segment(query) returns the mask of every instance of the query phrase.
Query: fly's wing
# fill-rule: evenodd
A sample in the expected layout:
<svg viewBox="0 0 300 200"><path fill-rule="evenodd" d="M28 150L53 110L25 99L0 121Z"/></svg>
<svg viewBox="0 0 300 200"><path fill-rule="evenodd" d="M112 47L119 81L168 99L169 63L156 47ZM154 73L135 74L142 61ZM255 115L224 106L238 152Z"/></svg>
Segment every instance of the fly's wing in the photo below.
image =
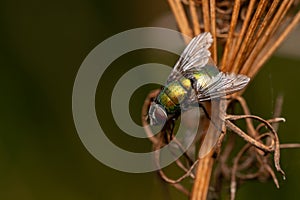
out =
<svg viewBox="0 0 300 200"><path fill-rule="evenodd" d="M167 83L177 79L179 77L185 76L186 77L187 75L200 70L200 69L206 65L211 55L208 49L213 41L211 34L209 32L205 32L205 33L200 34L192 39L188 45L184 50L174 67L173 70L168 78Z"/></svg>
<svg viewBox="0 0 300 200"><path fill-rule="evenodd" d="M243 89L249 82L250 78L244 75L240 74L226 73L221 72L218 74L210 80L208 84L203 88L199 88L198 91L197 98L198 96L198 101L204 101L221 97L231 94Z"/></svg>
<svg viewBox="0 0 300 200"><path fill-rule="evenodd" d="M211 45L213 41L211 34L209 32L205 32L193 38L186 48L184 50L174 67L173 70L168 78L167 83L174 81L183 76L189 78L193 76L193 73L198 72L207 65L211 55L208 49ZM242 75L238 75L220 72L216 76L212 77L204 88L200 86L202 85L197 83L197 87L195 88L197 95L197 99L191 98L191 103L195 100L204 101L228 95L238 91L244 88L248 83L250 79L246 76ZM210 65L214 65L213 63L209 63ZM185 102L188 104L189 102Z"/></svg>

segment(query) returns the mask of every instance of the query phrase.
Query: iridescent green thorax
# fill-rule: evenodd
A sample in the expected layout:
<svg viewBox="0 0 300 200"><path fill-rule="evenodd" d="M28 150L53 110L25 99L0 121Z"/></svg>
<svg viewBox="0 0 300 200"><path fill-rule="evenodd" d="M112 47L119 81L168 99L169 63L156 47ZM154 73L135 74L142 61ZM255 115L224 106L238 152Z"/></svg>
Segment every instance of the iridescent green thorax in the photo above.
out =
<svg viewBox="0 0 300 200"><path fill-rule="evenodd" d="M168 114L173 114L180 109L180 103L181 103L187 99L185 98L189 98L187 94L189 94L191 89L193 89L192 82L189 78L182 77L178 80L174 80L176 81L171 82L164 87L159 94L156 99L158 103L164 107ZM205 67L201 68L201 70L197 72L193 73L191 78L199 84L201 88L206 86L211 79L211 78L215 76L219 73L218 69L215 66L207 65Z"/></svg>
<svg viewBox="0 0 300 200"><path fill-rule="evenodd" d="M183 76L180 80L174 81L166 85L159 94L157 98L157 100L166 110L168 114L172 114L176 112L180 107L180 103L186 99L188 91L191 89L191 81L188 79L184 77Z"/></svg>

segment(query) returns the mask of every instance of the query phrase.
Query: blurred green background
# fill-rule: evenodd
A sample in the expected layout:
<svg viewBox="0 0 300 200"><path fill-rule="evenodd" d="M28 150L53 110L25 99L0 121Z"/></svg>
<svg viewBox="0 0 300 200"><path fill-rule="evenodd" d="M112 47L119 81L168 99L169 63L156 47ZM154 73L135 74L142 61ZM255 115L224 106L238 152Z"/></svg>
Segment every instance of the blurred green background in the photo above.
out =
<svg viewBox="0 0 300 200"><path fill-rule="evenodd" d="M1 102L0 137L0 200L21 199L27 200L54 199L91 200L106 199L187 199L184 195L162 183L155 172L142 174L131 174L120 172L105 166L91 156L82 144L76 132L72 117L71 101L73 83L77 72L83 60L94 47L107 38L115 34L132 28L156 25L160 18L171 13L166 1L140 1L136 0L124 1L69 0L61 1L43 1L31 0L27 1L3 0L0 3L0 63L1 67L0 80ZM299 96L300 57L288 58L278 56L271 59L251 84L245 96L253 113L269 119L272 115L275 99L278 94L284 94L283 116L287 119L287 123L281 124L279 134L282 142L300 142L299 113ZM109 132L109 138L123 148L138 152L150 151L152 145L146 140L140 140L125 136L113 122L110 111L110 97L114 84L122 74L136 65L154 61L172 65L177 57L156 50L143 58L142 52L135 52L122 58L111 66L102 82L106 86L106 90L97 90L97 109L100 122ZM300 149L282 150L281 164L287 175L287 181L280 181L281 188L278 190L272 182L262 183L251 181L241 186L237 194L237 199L299 199L300 159ZM131 112L135 121L139 120L140 107L150 87L144 87L138 91L133 101L139 106L131 106ZM175 22L171 21L167 26Z"/></svg>

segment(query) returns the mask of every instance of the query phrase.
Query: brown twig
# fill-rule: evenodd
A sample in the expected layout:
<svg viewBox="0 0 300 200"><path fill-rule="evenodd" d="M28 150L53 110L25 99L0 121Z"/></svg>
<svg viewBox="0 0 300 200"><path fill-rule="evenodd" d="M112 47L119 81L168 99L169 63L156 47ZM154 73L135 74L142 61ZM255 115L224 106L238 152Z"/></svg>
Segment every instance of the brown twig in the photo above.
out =
<svg viewBox="0 0 300 200"><path fill-rule="evenodd" d="M265 124L265 125L274 135L274 161L277 171L281 173L284 179L285 179L285 174L283 170L281 168L279 163L280 161L280 151L278 135L274 129L269 122L257 116L252 115L248 115L232 116L232 115L227 118L231 120L236 120L246 118L252 118L260 121ZM267 149L263 149L264 145L259 144L254 140L248 136L243 134L245 133L236 127L235 131L236 131L240 132L238 134L246 140L260 149L264 151L268 150ZM229 124L227 120L226 123L226 124L230 126L231 128L233 127L231 121ZM280 120L284 120L283 118Z"/></svg>
<svg viewBox="0 0 300 200"><path fill-rule="evenodd" d="M213 156L214 152L212 150L210 153L203 158L200 158L201 164L199 163L196 174L196 178L194 184L191 196L191 200L205 200L207 197L208 189L211 175L214 161Z"/></svg>
<svg viewBox="0 0 300 200"><path fill-rule="evenodd" d="M195 2L193 0L189 0L189 7L191 15L193 25L194 35L196 35L200 34L201 30L200 29L200 25L197 13L196 6Z"/></svg>
<svg viewBox="0 0 300 200"><path fill-rule="evenodd" d="M256 68L250 71L249 72L249 76L252 77L258 72L261 67L266 61L266 60L270 58L270 57L284 40L285 40L288 35L296 26L300 21L300 10L295 16L292 21L285 29L280 35L278 38L274 39L274 43L271 44L273 45L266 45L268 46L268 50L266 47L264 49L267 51L263 51L257 59L253 62L253 66L257 66Z"/></svg>
<svg viewBox="0 0 300 200"><path fill-rule="evenodd" d="M238 16L240 8L241 5L239 4L241 3L240 0L235 1L235 2L232 14L232 21L231 19L230 29L226 44L223 54L222 67L221 69L227 71L229 71L229 66L227 66L228 59L228 55L230 51L230 48L232 48L232 43L235 30L236 25L238 20Z"/></svg>
<svg viewBox="0 0 300 200"><path fill-rule="evenodd" d="M192 31L189 25L186 15L184 11L184 9L180 1L181 0L168 0L168 2L176 19L176 20L178 23L179 28L182 33L190 37L192 37ZM184 41L187 43L190 41Z"/></svg>
<svg viewBox="0 0 300 200"><path fill-rule="evenodd" d="M259 20L262 16L267 6L268 0L261 0L258 5L256 9L256 11L251 21L249 26L243 42L241 47L237 55L237 57L233 65L232 70L234 72L238 72L239 70L243 65L243 63L246 58L247 51L254 35L256 28L257 27L260 20Z"/></svg>
<svg viewBox="0 0 300 200"><path fill-rule="evenodd" d="M254 9L255 1L253 0L251 2L250 0L249 6L248 6L246 15L244 20L243 23L242 27L238 36L237 42L235 44L235 48L233 48L232 53L232 55L229 61L227 66L233 66L234 62L235 62L236 56L239 50L243 40L245 34L247 29L248 29L249 24L251 17L251 15ZM235 72L233 68L231 69L227 69L227 71Z"/></svg>
<svg viewBox="0 0 300 200"><path fill-rule="evenodd" d="M216 34L216 9L215 11L216 7L216 3L215 1L217 0L210 0L210 17L211 21L210 19L211 25L211 31L213 38L214 41L217 41ZM212 57L216 65L218 64L217 49L217 42L214 42L212 47Z"/></svg>
<svg viewBox="0 0 300 200"><path fill-rule="evenodd" d="M251 52L252 54L250 58L249 59L248 63L245 63L244 67L239 71L242 73L249 73L251 67L253 63L250 63L254 61L254 60L262 50L262 49L269 40L272 35L276 29L276 28L280 23L283 18L282 16L286 13L288 9L291 5L292 1L288 0L285 0L280 6L274 17L270 21L270 23L264 34L262 35L261 39L257 44L255 47L256 50L254 50Z"/></svg>

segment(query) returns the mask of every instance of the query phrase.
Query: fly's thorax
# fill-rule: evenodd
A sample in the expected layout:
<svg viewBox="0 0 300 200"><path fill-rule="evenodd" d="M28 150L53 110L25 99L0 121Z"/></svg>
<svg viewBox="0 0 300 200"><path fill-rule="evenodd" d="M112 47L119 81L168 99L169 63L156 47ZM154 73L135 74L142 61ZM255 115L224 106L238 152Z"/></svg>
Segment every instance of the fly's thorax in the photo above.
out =
<svg viewBox="0 0 300 200"><path fill-rule="evenodd" d="M171 82L172 83L167 84L158 96L157 100L163 105L169 114L173 114L174 113L179 109L180 109L180 104L187 98L187 94L188 92L191 88L191 82L189 79L182 77L180 80Z"/></svg>
<svg viewBox="0 0 300 200"><path fill-rule="evenodd" d="M159 94L156 99L158 103L164 107L168 114L169 113L174 113L178 108L178 107L170 98L165 92L164 88Z"/></svg>
<svg viewBox="0 0 300 200"><path fill-rule="evenodd" d="M167 85L167 87L165 87L165 92L172 101L177 105L178 105L185 99L187 92L185 88L177 81L175 82L173 82Z"/></svg>

